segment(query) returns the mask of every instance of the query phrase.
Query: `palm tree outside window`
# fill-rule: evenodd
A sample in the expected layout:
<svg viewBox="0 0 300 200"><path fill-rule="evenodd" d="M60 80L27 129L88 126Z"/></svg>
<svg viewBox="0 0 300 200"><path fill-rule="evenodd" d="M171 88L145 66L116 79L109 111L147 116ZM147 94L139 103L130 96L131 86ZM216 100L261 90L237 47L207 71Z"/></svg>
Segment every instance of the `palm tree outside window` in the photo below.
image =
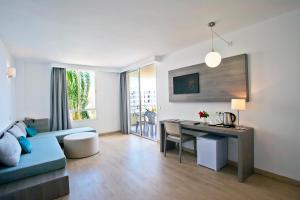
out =
<svg viewBox="0 0 300 200"><path fill-rule="evenodd" d="M83 70L71 69L67 69L66 77L67 83L68 106L70 111L71 119L75 121L80 120L85 120L96 119L95 93L95 72L91 71Z"/></svg>

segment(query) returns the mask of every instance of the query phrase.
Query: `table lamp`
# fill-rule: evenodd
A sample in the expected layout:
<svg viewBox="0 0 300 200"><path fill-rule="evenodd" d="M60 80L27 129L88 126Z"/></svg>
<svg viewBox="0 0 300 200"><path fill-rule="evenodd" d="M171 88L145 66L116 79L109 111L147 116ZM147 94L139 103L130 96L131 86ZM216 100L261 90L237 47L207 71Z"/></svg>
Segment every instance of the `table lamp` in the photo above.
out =
<svg viewBox="0 0 300 200"><path fill-rule="evenodd" d="M237 110L237 116L238 114L237 120L238 118L238 124L237 129L242 129L242 128L239 123L239 111L241 110L245 110L246 108L246 104L245 99L232 99L231 102L231 109L233 110Z"/></svg>

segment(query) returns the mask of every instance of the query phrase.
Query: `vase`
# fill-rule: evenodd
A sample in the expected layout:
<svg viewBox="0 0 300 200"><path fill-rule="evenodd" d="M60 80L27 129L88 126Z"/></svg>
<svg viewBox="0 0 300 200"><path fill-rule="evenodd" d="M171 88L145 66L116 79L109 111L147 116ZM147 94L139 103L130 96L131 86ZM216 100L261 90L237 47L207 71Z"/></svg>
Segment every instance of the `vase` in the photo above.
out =
<svg viewBox="0 0 300 200"><path fill-rule="evenodd" d="M206 126L208 123L208 119L207 118L203 118L203 122Z"/></svg>

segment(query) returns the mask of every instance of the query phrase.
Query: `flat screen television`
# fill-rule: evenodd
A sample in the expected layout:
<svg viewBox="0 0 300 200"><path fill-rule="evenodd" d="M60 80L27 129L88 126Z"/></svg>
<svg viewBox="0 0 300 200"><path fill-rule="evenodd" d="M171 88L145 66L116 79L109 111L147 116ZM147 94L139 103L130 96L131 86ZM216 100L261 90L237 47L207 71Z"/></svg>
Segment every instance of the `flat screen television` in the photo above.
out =
<svg viewBox="0 0 300 200"><path fill-rule="evenodd" d="M191 94L198 93L200 92L199 87L199 73L195 73L191 74L185 75L173 77L173 91L175 95L178 94Z"/></svg>

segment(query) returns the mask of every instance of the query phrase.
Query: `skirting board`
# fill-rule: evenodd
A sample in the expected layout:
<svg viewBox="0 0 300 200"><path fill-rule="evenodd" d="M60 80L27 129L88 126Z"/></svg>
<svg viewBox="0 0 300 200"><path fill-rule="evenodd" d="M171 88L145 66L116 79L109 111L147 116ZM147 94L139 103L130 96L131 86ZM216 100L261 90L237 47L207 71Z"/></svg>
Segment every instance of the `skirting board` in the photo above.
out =
<svg viewBox="0 0 300 200"><path fill-rule="evenodd" d="M118 130L116 131L107 132L99 133L98 132L99 136L109 135L110 134L121 133L121 130Z"/></svg>
<svg viewBox="0 0 300 200"><path fill-rule="evenodd" d="M263 176L264 176L277 180L281 182L288 183L296 186L300 186L300 181L283 176L267 171L261 169L255 168L254 167L254 172L257 174L259 174ZM237 167L237 163L233 161L228 161L228 165L232 166Z"/></svg>

